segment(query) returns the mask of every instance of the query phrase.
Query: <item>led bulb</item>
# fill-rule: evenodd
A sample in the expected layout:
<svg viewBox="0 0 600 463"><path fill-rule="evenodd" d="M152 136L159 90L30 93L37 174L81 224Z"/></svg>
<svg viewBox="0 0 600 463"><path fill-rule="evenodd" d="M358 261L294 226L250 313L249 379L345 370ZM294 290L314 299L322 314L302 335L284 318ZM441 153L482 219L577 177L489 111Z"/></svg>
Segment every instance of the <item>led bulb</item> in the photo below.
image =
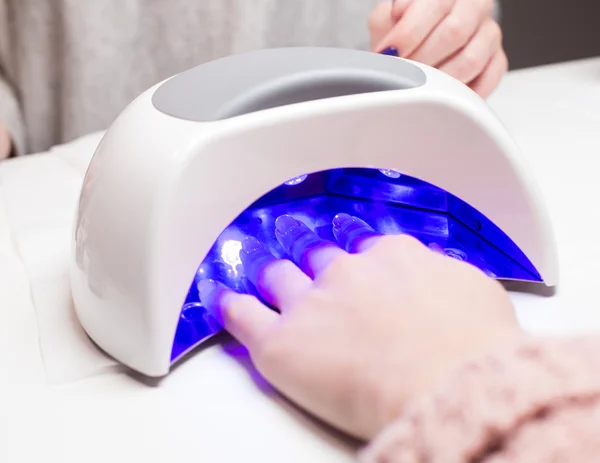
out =
<svg viewBox="0 0 600 463"><path fill-rule="evenodd" d="M444 250L448 256L460 261L466 261L467 259L467 254L462 251L458 249L452 248L445 248Z"/></svg>
<svg viewBox="0 0 600 463"><path fill-rule="evenodd" d="M390 178L396 179L400 177L401 175L401 173L395 170L389 169L379 169L381 173Z"/></svg>
<svg viewBox="0 0 600 463"><path fill-rule="evenodd" d="M200 303L188 303L183 306L182 311L182 315L185 320L189 322L195 322L203 320L205 310Z"/></svg>
<svg viewBox="0 0 600 463"><path fill-rule="evenodd" d="M228 240L223 243L221 250L221 257L223 262L228 265L234 268L242 263L240 258L239 253L242 248L241 242L236 240Z"/></svg>
<svg viewBox="0 0 600 463"><path fill-rule="evenodd" d="M299 176L289 180L290 181L285 182L285 185L289 186L293 186L297 185L301 183L306 179L308 175L304 174L304 175Z"/></svg>

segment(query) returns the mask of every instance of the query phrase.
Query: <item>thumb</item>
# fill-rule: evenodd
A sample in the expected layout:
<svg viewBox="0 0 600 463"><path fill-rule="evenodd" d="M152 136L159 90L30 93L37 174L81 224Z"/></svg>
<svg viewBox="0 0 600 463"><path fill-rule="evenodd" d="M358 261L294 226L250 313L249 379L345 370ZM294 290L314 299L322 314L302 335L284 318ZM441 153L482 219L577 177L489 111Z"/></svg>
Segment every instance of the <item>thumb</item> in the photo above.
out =
<svg viewBox="0 0 600 463"><path fill-rule="evenodd" d="M198 289L202 305L213 318L239 342L247 347L251 354L258 344L263 341L268 332L279 320L279 315L262 303L254 296L236 293L220 283L213 280L201 280L198 284Z"/></svg>

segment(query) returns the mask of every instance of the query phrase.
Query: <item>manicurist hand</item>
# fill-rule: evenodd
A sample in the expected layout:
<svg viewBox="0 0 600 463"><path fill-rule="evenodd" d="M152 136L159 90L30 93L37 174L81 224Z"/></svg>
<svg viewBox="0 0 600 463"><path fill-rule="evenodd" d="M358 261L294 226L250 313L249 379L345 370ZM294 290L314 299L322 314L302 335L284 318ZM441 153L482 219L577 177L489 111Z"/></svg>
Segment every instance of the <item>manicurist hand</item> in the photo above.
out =
<svg viewBox="0 0 600 463"><path fill-rule="evenodd" d="M380 52L390 47L396 48L400 56L438 68L466 84L483 97L487 97L497 86L509 66L502 44L502 31L492 16L493 0L396 0L392 2L388 0L382 3L373 11L370 21L371 42L374 51Z"/></svg>
<svg viewBox="0 0 600 463"><path fill-rule="evenodd" d="M473 266L446 256L440 248L431 248L408 236L380 236L362 220L341 213L332 221L337 243L322 240L304 224L289 216L280 216L276 222L276 236L291 260L276 260L255 238L246 238L240 254L246 274L265 301L280 312L273 311L255 297L238 294L211 280L203 280L199 285L201 299L213 316L236 338L247 347L255 365L265 378L290 399L327 422L359 438L370 439L398 415L406 401L430 390L452 367L471 356L476 356L520 334L510 301L501 285Z"/></svg>

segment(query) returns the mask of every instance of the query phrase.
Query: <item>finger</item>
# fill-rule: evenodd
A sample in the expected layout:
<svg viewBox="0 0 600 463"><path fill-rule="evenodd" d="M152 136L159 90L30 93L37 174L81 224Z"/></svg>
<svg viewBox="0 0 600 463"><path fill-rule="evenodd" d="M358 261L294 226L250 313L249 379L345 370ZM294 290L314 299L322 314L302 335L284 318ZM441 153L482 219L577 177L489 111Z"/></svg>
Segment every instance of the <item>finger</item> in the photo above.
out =
<svg viewBox="0 0 600 463"><path fill-rule="evenodd" d="M277 218L275 223L276 229L275 233L278 240L281 245L286 252L300 268L303 271L313 279L324 270L331 260L344 251L335 244L322 239L301 222L288 215L284 215Z"/></svg>
<svg viewBox="0 0 600 463"><path fill-rule="evenodd" d="M289 260L283 259L276 259L264 246L260 241L252 237L247 237L242 243L242 248L240 256L246 276L255 286L259 294L266 302L282 311L287 307L309 288L312 283L311 279Z"/></svg>
<svg viewBox="0 0 600 463"><path fill-rule="evenodd" d="M434 242L431 242L428 246L430 250L431 250L436 253L444 256L448 256L447 255L445 251L441 246Z"/></svg>
<svg viewBox="0 0 600 463"><path fill-rule="evenodd" d="M344 213L340 213L335 216L333 220L333 232L336 239L342 248L351 253L364 251L372 245L376 239L383 235L377 232L365 222L362 220Z"/></svg>
<svg viewBox="0 0 600 463"><path fill-rule="evenodd" d="M241 343L247 346L250 351L266 336L268 331L278 322L279 316L276 312L270 309L253 296L239 294L212 280L201 280L198 284L198 288L202 305L212 317Z"/></svg>
<svg viewBox="0 0 600 463"><path fill-rule="evenodd" d="M491 14L492 2L488 0L457 0L453 10L435 29L415 51L412 55L407 57L412 60L435 67L464 47L475 34L480 26Z"/></svg>
<svg viewBox="0 0 600 463"><path fill-rule="evenodd" d="M391 16L393 24L397 23L408 8L415 0L392 0L392 11Z"/></svg>
<svg viewBox="0 0 600 463"><path fill-rule="evenodd" d="M377 50L382 50L390 46L395 46L399 51L402 57L410 56L423 42L440 22L449 14L452 9L455 0L430 0L428 1L417 1L410 4L406 11L394 27L384 38L378 45Z"/></svg>
<svg viewBox="0 0 600 463"><path fill-rule="evenodd" d="M392 19L392 7L391 3L386 1L379 4L372 12L369 18L369 28L371 43L371 48L375 51L376 46L392 29L395 23Z"/></svg>
<svg viewBox="0 0 600 463"><path fill-rule="evenodd" d="M508 69L508 60L504 51L505 50L500 49L496 53L482 74L470 84L470 87L483 98L487 98L498 86L502 78Z"/></svg>
<svg viewBox="0 0 600 463"><path fill-rule="evenodd" d="M478 30L470 42L461 50L439 67L440 70L454 77L464 83L469 84L482 73L492 58L501 47L501 32L497 23L490 19Z"/></svg>

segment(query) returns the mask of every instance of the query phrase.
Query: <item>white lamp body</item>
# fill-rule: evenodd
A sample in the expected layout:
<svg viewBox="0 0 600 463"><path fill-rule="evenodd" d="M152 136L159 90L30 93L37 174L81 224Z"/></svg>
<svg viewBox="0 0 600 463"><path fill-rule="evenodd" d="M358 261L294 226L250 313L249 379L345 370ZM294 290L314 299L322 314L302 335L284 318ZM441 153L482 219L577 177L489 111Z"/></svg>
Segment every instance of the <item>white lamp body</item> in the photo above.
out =
<svg viewBox="0 0 600 463"><path fill-rule="evenodd" d="M144 92L123 111L106 133L93 158L82 189L74 239L74 255L71 268L72 290L77 314L85 330L99 346L122 363L148 376L167 375L172 363L171 353L182 305L197 270L221 232L254 201L294 176L343 167L369 167L393 169L444 189L477 209L508 235L534 265L546 285L555 285L558 280L557 254L551 224L538 187L521 154L498 119L474 92L440 71L414 63L426 77L426 83L415 88L341 96L291 104L212 121L195 121L169 115L155 107L153 96L164 82Z"/></svg>

